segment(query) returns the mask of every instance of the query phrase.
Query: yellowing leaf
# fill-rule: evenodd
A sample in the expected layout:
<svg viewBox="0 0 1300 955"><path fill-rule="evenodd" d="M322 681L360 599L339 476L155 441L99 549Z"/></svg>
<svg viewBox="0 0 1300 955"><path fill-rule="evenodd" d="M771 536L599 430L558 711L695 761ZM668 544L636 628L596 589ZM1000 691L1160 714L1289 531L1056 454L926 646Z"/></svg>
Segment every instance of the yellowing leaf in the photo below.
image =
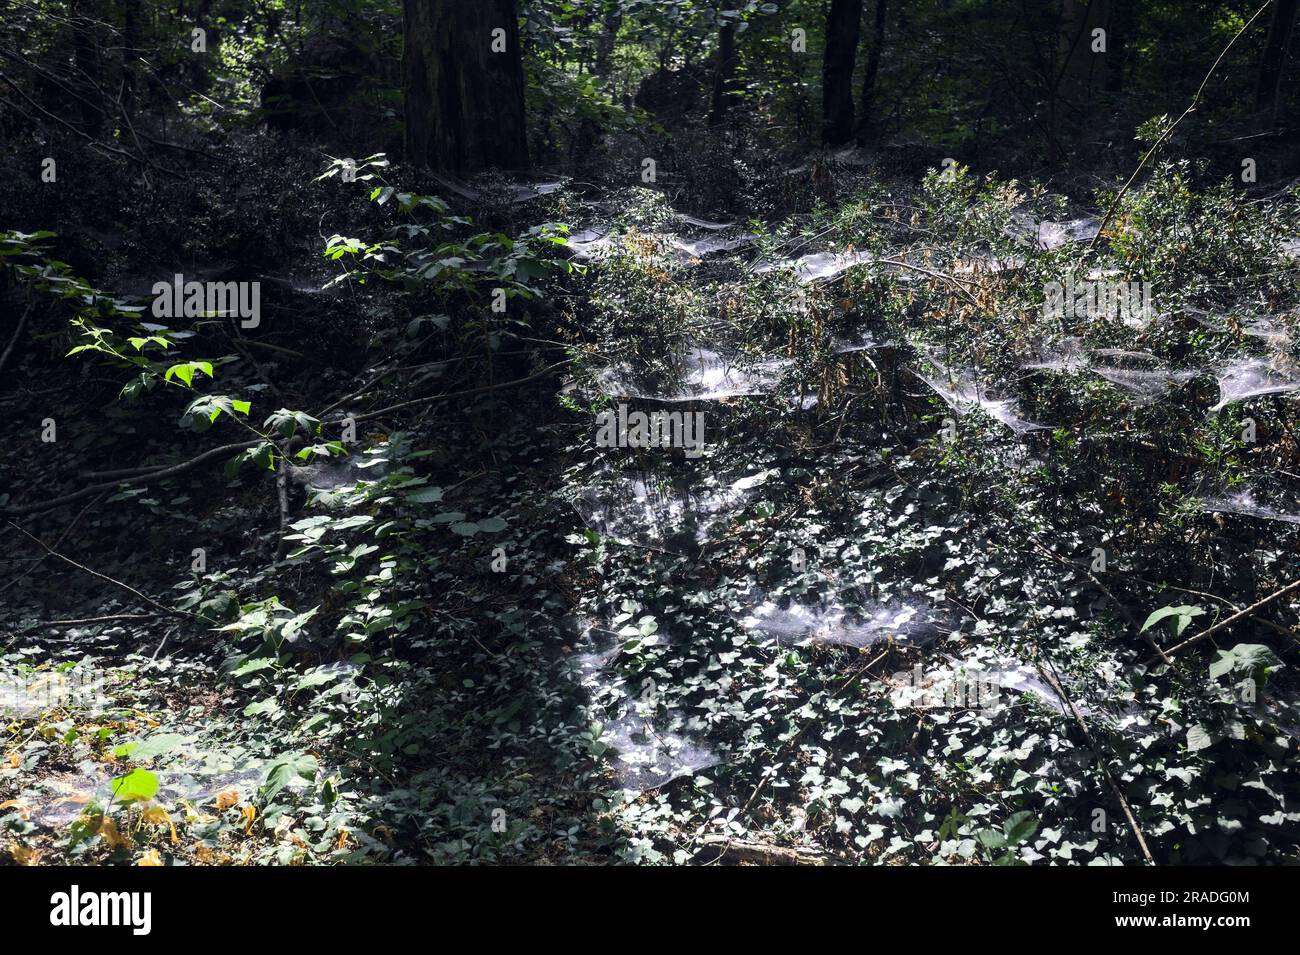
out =
<svg viewBox="0 0 1300 955"><path fill-rule="evenodd" d="M110 846L114 848L129 846L129 841L120 833L114 820L105 816L100 823L98 830L99 836Z"/></svg>
<svg viewBox="0 0 1300 955"><path fill-rule="evenodd" d="M257 815L256 809L250 805L243 806L242 814L246 821L245 834L249 833Z"/></svg>
<svg viewBox="0 0 1300 955"><path fill-rule="evenodd" d="M179 838L173 822L169 814L161 806L151 805L142 813L142 822L157 826L165 825L169 828L171 841L173 845L179 844Z"/></svg>
<svg viewBox="0 0 1300 955"><path fill-rule="evenodd" d="M40 855L35 849L15 844L10 848L10 855L14 862L18 865L30 866L39 864Z"/></svg>
<svg viewBox="0 0 1300 955"><path fill-rule="evenodd" d="M159 850L151 848L145 851L136 863L137 866L163 866L163 861Z"/></svg>

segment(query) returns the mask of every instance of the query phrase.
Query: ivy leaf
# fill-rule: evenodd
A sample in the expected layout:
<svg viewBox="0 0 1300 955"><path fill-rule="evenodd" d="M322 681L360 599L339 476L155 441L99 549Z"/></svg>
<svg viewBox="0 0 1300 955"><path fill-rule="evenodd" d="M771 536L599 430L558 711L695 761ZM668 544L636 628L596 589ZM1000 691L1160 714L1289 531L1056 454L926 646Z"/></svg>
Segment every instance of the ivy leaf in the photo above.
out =
<svg viewBox="0 0 1300 955"><path fill-rule="evenodd" d="M1187 746L1189 751L1194 752L1209 748L1216 741L1202 724L1195 724L1188 729L1187 736Z"/></svg>

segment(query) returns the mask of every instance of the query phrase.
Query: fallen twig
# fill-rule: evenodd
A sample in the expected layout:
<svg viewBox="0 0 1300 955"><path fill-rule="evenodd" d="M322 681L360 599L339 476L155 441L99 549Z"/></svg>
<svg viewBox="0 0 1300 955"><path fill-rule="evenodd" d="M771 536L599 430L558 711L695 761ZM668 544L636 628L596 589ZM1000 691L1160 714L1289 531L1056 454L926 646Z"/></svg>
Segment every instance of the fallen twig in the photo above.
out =
<svg viewBox="0 0 1300 955"><path fill-rule="evenodd" d="M43 512L106 490L113 490L120 486L131 486L145 484L188 471L211 459L234 451L246 449L259 444L260 440L250 440L212 448L184 462L122 479L90 486L79 491L41 502L17 507L5 507L0 513L18 516Z"/></svg>
<svg viewBox="0 0 1300 955"><path fill-rule="evenodd" d="M19 340L27 322L28 318L34 307L35 303L34 297L29 300L27 307L19 318L13 335L4 351L0 356L0 370L2 370Z"/></svg>
<svg viewBox="0 0 1300 955"><path fill-rule="evenodd" d="M166 615L186 619L202 620L206 619L190 612L168 607L123 582L85 566L60 553L18 525L11 521L7 522L22 534L38 544L51 555L88 574L126 591Z"/></svg>
<svg viewBox="0 0 1300 955"><path fill-rule="evenodd" d="M1071 699L1055 676L1036 661L1034 666L1066 705L1089 747L1093 752L1098 765L1120 806L1133 833L1143 857L1148 865L1155 865L1143 833L1127 799L1112 776L1095 744L1087 725Z"/></svg>

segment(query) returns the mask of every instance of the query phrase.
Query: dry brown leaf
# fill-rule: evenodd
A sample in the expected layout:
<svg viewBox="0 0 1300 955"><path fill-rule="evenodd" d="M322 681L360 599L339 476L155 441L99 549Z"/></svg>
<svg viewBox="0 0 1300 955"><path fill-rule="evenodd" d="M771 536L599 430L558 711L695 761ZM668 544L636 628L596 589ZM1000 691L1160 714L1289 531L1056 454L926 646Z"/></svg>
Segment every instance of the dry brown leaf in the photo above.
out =
<svg viewBox="0 0 1300 955"><path fill-rule="evenodd" d="M29 819L31 811L29 806L19 799L11 799L4 802L0 803L0 811L11 809L17 809L23 819Z"/></svg>
<svg viewBox="0 0 1300 955"><path fill-rule="evenodd" d="M9 850L12 859L17 865L32 866L39 864L40 856L39 852L35 849L23 846L15 843Z"/></svg>
<svg viewBox="0 0 1300 955"><path fill-rule="evenodd" d="M127 837L122 835L113 819L108 817L103 817L98 828L98 834L110 847L129 847L130 843Z"/></svg>
<svg viewBox="0 0 1300 955"><path fill-rule="evenodd" d="M170 839L173 845L179 844L179 838L173 821L165 809L161 806L155 804L146 808L142 814L142 822L156 826L167 826L170 832Z"/></svg>

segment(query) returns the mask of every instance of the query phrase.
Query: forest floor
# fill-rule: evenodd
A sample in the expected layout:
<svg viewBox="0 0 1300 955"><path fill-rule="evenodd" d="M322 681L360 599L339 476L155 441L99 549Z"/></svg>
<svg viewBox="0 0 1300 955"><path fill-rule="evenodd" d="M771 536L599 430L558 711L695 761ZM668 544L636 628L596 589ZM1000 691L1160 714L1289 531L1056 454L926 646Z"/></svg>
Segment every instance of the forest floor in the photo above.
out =
<svg viewBox="0 0 1300 955"><path fill-rule="evenodd" d="M107 487L52 511L31 506L100 481L91 472L172 464L243 436L232 410L200 429L166 386L121 403L122 364L62 356L79 339L54 306L3 396L9 517L0 642L0 843L13 863L686 862L1296 862L1297 701L1294 666L1300 514L1295 196L1264 203L1199 185L1175 164L1129 198L1083 269L1104 212L964 170L905 183L881 176L871 157L847 153L792 166L770 189L823 197L776 216L758 202L729 219L666 189L558 182L518 194L441 195L488 232L529 237L512 246L445 229L450 244L416 260L355 261L340 285L305 235L380 233L393 209L364 199L397 172L377 165L363 188L330 180L222 233L175 253L141 227L87 262L97 287L125 302L163 275L261 277L265 321L246 335L220 322L153 330L188 360L227 354L207 376L255 406L248 420L275 417L286 443L356 417L357 438L295 465L282 506L267 460L232 452L170 479ZM1156 283L1158 310L1103 316L1050 315L1041 302L1054 277L1076 272L1081 283ZM635 446L639 412L681 429L663 446ZM295 251L271 256L251 238L278 214ZM463 295L475 283L512 289L503 314ZM602 447L600 412L634 436ZM305 173L307 158L285 157L283 176Z"/></svg>

